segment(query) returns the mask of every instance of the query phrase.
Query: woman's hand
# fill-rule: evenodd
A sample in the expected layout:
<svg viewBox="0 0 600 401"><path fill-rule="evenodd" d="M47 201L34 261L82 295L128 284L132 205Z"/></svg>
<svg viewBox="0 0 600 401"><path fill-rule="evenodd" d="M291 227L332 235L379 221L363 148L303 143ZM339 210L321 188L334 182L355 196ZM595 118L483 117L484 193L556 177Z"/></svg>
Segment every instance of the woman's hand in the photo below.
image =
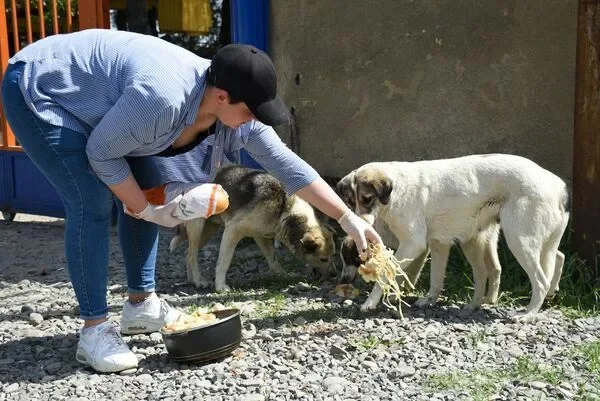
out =
<svg viewBox="0 0 600 401"><path fill-rule="evenodd" d="M125 204L124 207L124 212L129 215L136 218L141 219L166 227L174 227L182 223L183 221L172 215L183 195L179 195L170 202L162 206L154 205L148 202L145 209L139 213L134 213L129 210Z"/></svg>
<svg viewBox="0 0 600 401"><path fill-rule="evenodd" d="M353 239L356 244L360 256L362 260L365 260L368 254L368 240L376 244L382 244L382 241L379 235L372 226L365 221L350 210L347 210L337 221L345 232Z"/></svg>

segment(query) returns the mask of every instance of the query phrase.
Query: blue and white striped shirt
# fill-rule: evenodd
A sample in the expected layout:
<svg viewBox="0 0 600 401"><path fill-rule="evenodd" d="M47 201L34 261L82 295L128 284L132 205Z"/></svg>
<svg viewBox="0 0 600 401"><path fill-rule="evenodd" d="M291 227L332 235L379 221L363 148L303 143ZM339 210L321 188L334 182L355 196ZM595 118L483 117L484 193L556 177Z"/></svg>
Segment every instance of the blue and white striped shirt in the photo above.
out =
<svg viewBox="0 0 600 401"><path fill-rule="evenodd" d="M125 158L154 155L169 147L186 127L193 124L206 86L206 72L211 62L182 48L155 37L128 32L92 29L70 34L54 35L27 46L10 59L10 63L25 62L20 84L25 100L33 112L41 119L51 124L68 128L86 135L88 139L86 150L91 167L101 180L109 186L123 182L131 171ZM316 171L286 147L272 128L253 121L233 130L218 122L215 134L210 136L187 157L168 158L158 163L162 180L168 182L196 179L204 175L207 180L212 179L219 166L230 163L239 163L239 151L244 147L255 160L284 184L288 192L292 193L314 181L319 176Z"/></svg>

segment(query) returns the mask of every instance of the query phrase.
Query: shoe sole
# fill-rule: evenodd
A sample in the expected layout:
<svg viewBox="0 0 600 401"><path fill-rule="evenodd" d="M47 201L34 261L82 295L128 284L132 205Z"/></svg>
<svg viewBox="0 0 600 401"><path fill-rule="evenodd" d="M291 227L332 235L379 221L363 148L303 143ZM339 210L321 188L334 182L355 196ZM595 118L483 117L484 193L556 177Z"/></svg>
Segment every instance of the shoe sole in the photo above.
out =
<svg viewBox="0 0 600 401"><path fill-rule="evenodd" d="M139 366L133 366L122 368L118 368L106 370L99 369L95 367L89 362L87 352L79 347L76 352L76 361L84 366L92 368L95 371L103 373L116 373L131 369L137 368Z"/></svg>

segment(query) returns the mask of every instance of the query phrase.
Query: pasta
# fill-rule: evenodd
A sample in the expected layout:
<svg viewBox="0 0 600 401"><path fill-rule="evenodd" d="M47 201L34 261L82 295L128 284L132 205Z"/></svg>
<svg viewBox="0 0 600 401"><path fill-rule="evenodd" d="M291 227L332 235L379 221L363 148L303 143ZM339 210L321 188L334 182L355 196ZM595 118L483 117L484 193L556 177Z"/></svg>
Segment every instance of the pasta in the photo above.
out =
<svg viewBox="0 0 600 401"><path fill-rule="evenodd" d="M174 321L168 324L163 327L163 331L168 332L172 332L184 330L188 330L194 328L200 327L216 321L218 319L214 313L208 313L198 308L196 311L189 315L183 313Z"/></svg>
<svg viewBox="0 0 600 401"><path fill-rule="evenodd" d="M415 288L403 270L401 264L409 260L398 261L395 257L393 251L382 246L384 245L369 243L369 257L364 263L359 266L358 272L366 282L376 282L381 288L383 292L383 302L386 307L397 310L402 318L401 303L402 290L397 281L398 276L402 277L411 289ZM398 301L398 307L392 305L389 299L390 295L394 295Z"/></svg>

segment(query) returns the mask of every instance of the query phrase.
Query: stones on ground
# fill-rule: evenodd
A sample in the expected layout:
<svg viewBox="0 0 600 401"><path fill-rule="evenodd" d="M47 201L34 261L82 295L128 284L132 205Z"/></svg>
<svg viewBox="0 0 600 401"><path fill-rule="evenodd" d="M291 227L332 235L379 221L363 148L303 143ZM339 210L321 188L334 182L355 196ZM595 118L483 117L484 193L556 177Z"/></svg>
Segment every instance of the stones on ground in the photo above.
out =
<svg viewBox="0 0 600 401"><path fill-rule="evenodd" d="M546 309L543 320L535 324L516 324L507 319L510 310L498 306L463 317L459 305L440 305L424 310L404 308L404 322L382 307L367 314L359 313L364 294L352 303L331 299L330 291L334 283L307 285L304 266L284 265L299 281L289 286L275 282L253 285L263 276L272 279L261 256L252 264L239 259L228 273L228 283L237 290L230 294L218 294L175 283L186 282L185 249L178 254L159 251L159 279L161 295L173 305L184 307L193 304L209 307L217 303L242 310L243 340L234 355L209 364L179 364L169 357L159 333L124 337L140 359L139 368L116 374L99 374L76 363L74 357L81 321L64 265L44 278L45 282L24 273L28 269L10 268L0 271L0 286L4 298L0 308L0 315L10 317L0 321L0 401L28 399L77 400L91 399L212 400L253 401L283 399L324 400L376 400L380 399L423 400L453 400L474 399L472 391L481 377L465 388L432 389L427 381L436 375L457 374L464 380L471 381L476 370L482 368L491 372L513 366L524 356L541 369L559 370L564 377L559 384L546 384L543 377L515 377L490 391L489 399L571 399L600 391L582 364L584 359L574 359L569 353L573 346L600 338L600 320L596 317L571 320L556 310ZM116 235L113 231L109 301L111 317L118 317L126 295L126 281ZM201 252L201 266L215 266L220 242L211 240ZM171 236L171 229L161 234L159 249L166 249ZM30 319L35 312L44 320L38 325ZM47 248L49 239L45 237L38 242ZM273 290L282 295L274 299L268 292ZM62 239L55 249L62 253ZM52 236L62 238L62 230ZM272 313L264 317L265 307Z"/></svg>
<svg viewBox="0 0 600 401"><path fill-rule="evenodd" d="M322 384L324 389L328 392L332 394L337 394L345 392L345 387L349 384L348 380L342 377L328 377L323 380Z"/></svg>
<svg viewBox="0 0 600 401"><path fill-rule="evenodd" d="M4 390L4 392L8 394L16 392L19 388L19 383L10 383Z"/></svg>
<svg viewBox="0 0 600 401"><path fill-rule="evenodd" d="M29 319L32 324L36 325L36 326L41 324L44 320L43 316L39 313L34 312L29 315Z"/></svg>

